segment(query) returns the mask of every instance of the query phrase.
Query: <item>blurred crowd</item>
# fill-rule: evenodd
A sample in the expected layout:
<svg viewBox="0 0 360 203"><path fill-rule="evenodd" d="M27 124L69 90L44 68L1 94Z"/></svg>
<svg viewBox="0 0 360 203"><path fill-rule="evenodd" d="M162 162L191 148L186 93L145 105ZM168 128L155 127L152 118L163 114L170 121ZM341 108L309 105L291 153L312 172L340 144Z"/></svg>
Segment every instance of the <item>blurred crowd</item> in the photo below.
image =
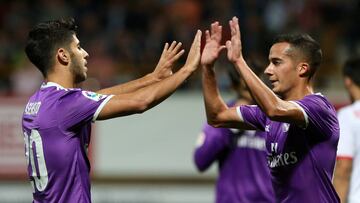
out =
<svg viewBox="0 0 360 203"><path fill-rule="evenodd" d="M0 96L23 96L31 94L39 85L42 81L42 76L25 57L24 48L28 31L36 22L66 17L74 17L79 27L78 34L82 47L89 53L88 74L89 78L83 85L86 89L94 90L134 79L144 75L152 71L156 65L165 42L180 41L187 52L197 28L204 30L209 27L210 23L216 20L224 25L224 40L229 39L228 20L235 15L240 18L240 28L242 33L243 51L245 56L250 59L259 61L266 67L268 51L274 35L286 32L307 32L320 42L324 56L323 64L316 78L316 85L321 88L329 87L331 82L338 79L340 75L340 68L344 60L353 54L360 54L360 9L358 0L202 0L105 0L101 1L93 0L0 0ZM223 58L218 64L220 86L225 89L229 83L224 79L229 63ZM180 89L187 90L197 89L201 87L200 74L195 74ZM183 55L175 69L180 67L187 57Z"/></svg>

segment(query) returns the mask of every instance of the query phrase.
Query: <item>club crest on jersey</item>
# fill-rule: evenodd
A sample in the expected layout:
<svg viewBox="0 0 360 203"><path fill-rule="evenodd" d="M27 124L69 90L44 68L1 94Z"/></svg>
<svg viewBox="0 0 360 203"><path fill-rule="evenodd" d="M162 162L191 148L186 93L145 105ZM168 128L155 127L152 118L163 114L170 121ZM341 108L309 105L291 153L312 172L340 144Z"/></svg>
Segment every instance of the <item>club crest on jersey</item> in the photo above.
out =
<svg viewBox="0 0 360 203"><path fill-rule="evenodd" d="M106 96L104 95L89 91L82 91L82 93L85 97L95 101L98 101L104 98Z"/></svg>

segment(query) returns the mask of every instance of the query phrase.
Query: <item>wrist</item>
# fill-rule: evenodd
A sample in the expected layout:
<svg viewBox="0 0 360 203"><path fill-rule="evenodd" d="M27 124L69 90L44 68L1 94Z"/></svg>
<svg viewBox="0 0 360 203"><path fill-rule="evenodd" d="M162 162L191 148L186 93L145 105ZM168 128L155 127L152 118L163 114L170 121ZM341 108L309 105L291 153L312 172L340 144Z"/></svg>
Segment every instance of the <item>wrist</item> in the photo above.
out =
<svg viewBox="0 0 360 203"><path fill-rule="evenodd" d="M202 69L214 69L214 64L201 64Z"/></svg>
<svg viewBox="0 0 360 203"><path fill-rule="evenodd" d="M145 76L151 80L151 81L158 82L162 80L156 73L153 72L148 74Z"/></svg>
<svg viewBox="0 0 360 203"><path fill-rule="evenodd" d="M240 58L236 60L232 63L235 63L233 64L239 67L241 67L245 65L246 67L247 65L247 64L243 57L240 57Z"/></svg>

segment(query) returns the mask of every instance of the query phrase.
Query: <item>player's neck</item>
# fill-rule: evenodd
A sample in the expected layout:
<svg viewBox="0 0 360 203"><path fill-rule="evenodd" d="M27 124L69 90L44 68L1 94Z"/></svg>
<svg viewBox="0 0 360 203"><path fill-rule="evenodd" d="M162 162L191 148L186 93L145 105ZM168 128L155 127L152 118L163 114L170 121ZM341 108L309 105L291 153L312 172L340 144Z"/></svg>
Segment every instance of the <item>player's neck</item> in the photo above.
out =
<svg viewBox="0 0 360 203"><path fill-rule="evenodd" d="M58 84L65 88L75 88L76 86L73 79L72 75L69 74L65 72L51 72L53 73L49 73L45 79L46 82L53 82Z"/></svg>
<svg viewBox="0 0 360 203"><path fill-rule="evenodd" d="M294 88L282 95L282 98L287 101L291 101L300 100L304 98L306 96L314 93L311 85L307 84L308 85L301 85Z"/></svg>

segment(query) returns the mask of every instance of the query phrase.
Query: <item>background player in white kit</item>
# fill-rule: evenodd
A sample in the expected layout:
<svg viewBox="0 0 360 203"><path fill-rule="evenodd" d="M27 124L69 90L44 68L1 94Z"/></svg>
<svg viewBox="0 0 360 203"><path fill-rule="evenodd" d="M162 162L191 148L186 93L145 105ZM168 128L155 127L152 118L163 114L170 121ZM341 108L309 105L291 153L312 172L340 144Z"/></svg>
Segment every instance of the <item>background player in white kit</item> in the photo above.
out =
<svg viewBox="0 0 360 203"><path fill-rule="evenodd" d="M337 158L334 181L334 185L341 200L341 202L356 203L360 202L360 125L360 57L355 57L348 60L345 64L343 68L344 83L351 99L352 104L348 106L341 108L338 113L338 116L340 128L340 135L337 154Z"/></svg>

